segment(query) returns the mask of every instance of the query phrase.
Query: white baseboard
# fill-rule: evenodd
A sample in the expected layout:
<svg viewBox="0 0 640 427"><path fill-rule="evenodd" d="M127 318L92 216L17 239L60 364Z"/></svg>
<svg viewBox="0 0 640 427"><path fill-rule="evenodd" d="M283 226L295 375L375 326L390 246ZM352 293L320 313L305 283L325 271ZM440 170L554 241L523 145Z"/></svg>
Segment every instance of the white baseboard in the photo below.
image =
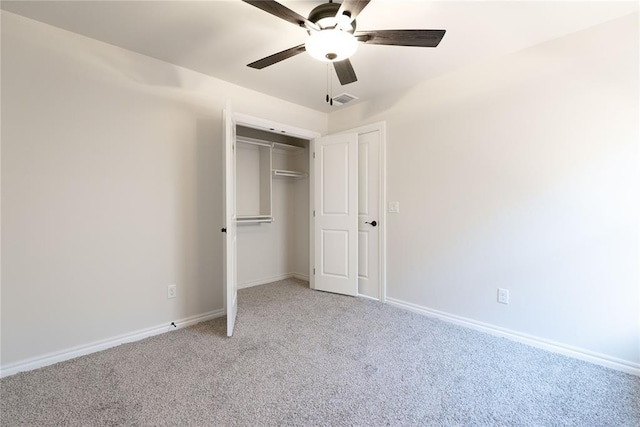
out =
<svg viewBox="0 0 640 427"><path fill-rule="evenodd" d="M367 299L380 302L381 301L377 298L373 297L363 294L358 294L358 297L361 298Z"/></svg>
<svg viewBox="0 0 640 427"><path fill-rule="evenodd" d="M603 366L634 375L640 376L640 364L587 350L534 336L482 322L436 310L388 297L385 302L391 305L427 316L436 318L465 327L508 339L567 356Z"/></svg>
<svg viewBox="0 0 640 427"><path fill-rule="evenodd" d="M164 324L135 331L110 338L75 347L57 352L47 354L43 356L32 358L17 362L0 367L0 378L16 374L20 372L32 370L103 350L123 344L138 341L145 338L182 328L226 315L223 309L220 309L174 321L176 328L170 325Z"/></svg>
<svg viewBox="0 0 640 427"><path fill-rule="evenodd" d="M252 287L266 284L290 278L296 278L302 280L308 281L310 276L299 273L286 273L280 275L274 276L253 281L245 282L238 284L238 289L243 289Z"/></svg>
<svg viewBox="0 0 640 427"><path fill-rule="evenodd" d="M309 276L308 274L296 273L292 273L291 277L301 280L309 282Z"/></svg>

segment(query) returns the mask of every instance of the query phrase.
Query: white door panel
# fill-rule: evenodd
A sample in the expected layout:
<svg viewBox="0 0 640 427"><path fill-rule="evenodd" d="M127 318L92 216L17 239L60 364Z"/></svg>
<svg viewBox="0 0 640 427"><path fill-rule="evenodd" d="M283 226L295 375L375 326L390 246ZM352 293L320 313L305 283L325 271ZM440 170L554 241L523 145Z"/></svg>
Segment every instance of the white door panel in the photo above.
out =
<svg viewBox="0 0 640 427"><path fill-rule="evenodd" d="M358 273L359 279L365 279L369 278L369 232L363 231L358 231Z"/></svg>
<svg viewBox="0 0 640 427"><path fill-rule="evenodd" d="M357 134L353 133L323 137L315 140L315 159L314 208L315 212L314 231L314 241L315 289L325 291L357 296L358 290L358 141Z"/></svg>
<svg viewBox="0 0 640 427"><path fill-rule="evenodd" d="M348 231L340 230L321 230L322 260L322 274L328 276L348 278L349 270L349 261L348 257L349 251L349 235Z"/></svg>
<svg viewBox="0 0 640 427"><path fill-rule="evenodd" d="M321 173L322 196L321 211L323 215L349 215L349 192L343 189L348 189L349 181L349 166L348 162L349 158L349 146L345 144L334 144L319 147L320 153L320 161L322 166Z"/></svg>
<svg viewBox="0 0 640 427"><path fill-rule="evenodd" d="M358 151L359 149L358 162L358 184L359 182L358 191L358 210L360 216L369 215L369 185L368 181L369 177L369 164L370 144L363 140L362 136L359 136L359 144Z"/></svg>
<svg viewBox="0 0 640 427"><path fill-rule="evenodd" d="M375 131L360 134L358 138L358 170L359 174L358 185L358 211L359 215L358 226L358 242L359 259L358 290L359 294L378 299L380 298L379 273L379 234L380 230L379 205L380 176L379 169L380 131Z"/></svg>
<svg viewBox="0 0 640 427"><path fill-rule="evenodd" d="M225 204L225 227L226 231L225 235L224 256L225 261L224 266L224 273L226 300L227 328L227 335L232 337L237 313L237 241L236 218L236 196L235 125L231 109L228 106L224 111L223 117L224 127L223 141L224 159L224 188L225 194L224 198Z"/></svg>

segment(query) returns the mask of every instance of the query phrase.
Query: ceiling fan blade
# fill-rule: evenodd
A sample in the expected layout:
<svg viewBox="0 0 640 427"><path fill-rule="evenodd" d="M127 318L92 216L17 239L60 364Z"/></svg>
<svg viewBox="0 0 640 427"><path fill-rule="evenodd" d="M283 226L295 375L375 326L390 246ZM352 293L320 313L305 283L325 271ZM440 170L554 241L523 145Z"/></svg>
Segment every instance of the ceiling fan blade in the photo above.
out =
<svg viewBox="0 0 640 427"><path fill-rule="evenodd" d="M359 31L355 33L355 37L360 41L367 44L391 45L404 46L429 47L437 47L445 34L446 30L376 30L372 31Z"/></svg>
<svg viewBox="0 0 640 427"><path fill-rule="evenodd" d="M306 24L314 28L318 28L304 17L279 3L273 0L241 0L264 11L298 26L303 26Z"/></svg>
<svg viewBox="0 0 640 427"><path fill-rule="evenodd" d="M341 85L346 85L357 81L357 78L355 72L349 59L346 59L341 61L333 62L335 70Z"/></svg>
<svg viewBox="0 0 640 427"><path fill-rule="evenodd" d="M266 67L299 54L306 51L304 43L300 45L296 46L277 53L266 57L252 63L248 64L248 68L249 67L257 69L262 69Z"/></svg>
<svg viewBox="0 0 640 427"><path fill-rule="evenodd" d="M359 13L369 4L370 0L344 0L341 5L336 16L342 15L345 11L350 13L352 22L356 18Z"/></svg>

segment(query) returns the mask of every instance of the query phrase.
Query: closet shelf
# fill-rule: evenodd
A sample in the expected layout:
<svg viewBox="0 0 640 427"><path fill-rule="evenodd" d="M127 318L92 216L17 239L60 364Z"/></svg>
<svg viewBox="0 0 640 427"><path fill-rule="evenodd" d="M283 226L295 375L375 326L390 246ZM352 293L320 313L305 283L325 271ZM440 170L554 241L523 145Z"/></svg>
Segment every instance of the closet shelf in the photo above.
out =
<svg viewBox="0 0 640 427"><path fill-rule="evenodd" d="M273 144L273 148L275 151L279 151L286 152L291 154L295 154L300 152L304 150L304 149L305 148L292 145L274 142Z"/></svg>
<svg viewBox="0 0 640 427"><path fill-rule="evenodd" d="M305 178L309 175L308 174L304 172L285 170L277 169L273 169L273 176L276 177L300 178Z"/></svg>
<svg viewBox="0 0 640 427"><path fill-rule="evenodd" d="M261 146L266 147L272 147L273 143L271 142L259 139L240 136L236 136L236 142L239 143Z"/></svg>

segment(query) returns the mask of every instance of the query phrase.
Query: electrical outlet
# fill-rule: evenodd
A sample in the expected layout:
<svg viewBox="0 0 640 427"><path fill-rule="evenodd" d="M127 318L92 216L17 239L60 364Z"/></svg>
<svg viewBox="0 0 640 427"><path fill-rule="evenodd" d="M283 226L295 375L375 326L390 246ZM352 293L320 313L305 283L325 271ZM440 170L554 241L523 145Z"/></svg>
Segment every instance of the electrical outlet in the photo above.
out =
<svg viewBox="0 0 640 427"><path fill-rule="evenodd" d="M501 303L505 304L509 304L510 298L509 291L508 289L498 288L498 302Z"/></svg>
<svg viewBox="0 0 640 427"><path fill-rule="evenodd" d="M168 286L167 294L167 298L169 299L177 297L176 296L176 289L177 285L173 284Z"/></svg>
<svg viewBox="0 0 640 427"><path fill-rule="evenodd" d="M399 202L389 202L388 205L388 212L393 213L399 213Z"/></svg>

